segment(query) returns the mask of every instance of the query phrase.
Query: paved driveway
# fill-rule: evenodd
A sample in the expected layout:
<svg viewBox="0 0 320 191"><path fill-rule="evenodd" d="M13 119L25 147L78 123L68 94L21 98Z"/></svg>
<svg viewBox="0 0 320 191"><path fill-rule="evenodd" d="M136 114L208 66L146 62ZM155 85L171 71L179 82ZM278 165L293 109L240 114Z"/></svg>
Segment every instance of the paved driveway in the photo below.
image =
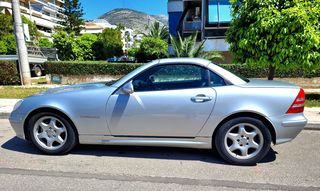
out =
<svg viewBox="0 0 320 191"><path fill-rule="evenodd" d="M1 119L0 124L0 190L55 190L60 189L65 190L109 190L113 189L120 190L246 190L320 190L320 131L304 130L292 143L274 146L265 160L255 166L247 167L234 166L226 164L218 157L217 153L205 150L167 148L141 147L97 146L78 146L71 154L63 156L51 156L41 155L31 144L14 137L13 133L7 120Z"/></svg>

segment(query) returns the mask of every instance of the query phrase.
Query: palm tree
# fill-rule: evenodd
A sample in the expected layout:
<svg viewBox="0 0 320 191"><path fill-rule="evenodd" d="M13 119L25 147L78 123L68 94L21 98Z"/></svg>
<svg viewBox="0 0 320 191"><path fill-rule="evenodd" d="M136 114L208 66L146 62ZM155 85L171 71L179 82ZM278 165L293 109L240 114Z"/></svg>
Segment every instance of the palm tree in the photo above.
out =
<svg viewBox="0 0 320 191"><path fill-rule="evenodd" d="M193 33L192 35L188 37L182 38L180 34L178 32L178 37L173 37L170 35L171 42L174 49L175 56L178 57L196 57L203 58L211 60L216 59L223 59L223 57L219 52L215 51L211 51L205 52L204 49L204 45L205 41L204 40L198 43L197 42L197 33Z"/></svg>
<svg viewBox="0 0 320 191"><path fill-rule="evenodd" d="M168 40L169 36L168 27L166 25L160 26L160 23L156 21L150 26L146 26L146 29L150 31L147 34L143 33L142 33L143 35L148 37L159 38L163 40Z"/></svg>

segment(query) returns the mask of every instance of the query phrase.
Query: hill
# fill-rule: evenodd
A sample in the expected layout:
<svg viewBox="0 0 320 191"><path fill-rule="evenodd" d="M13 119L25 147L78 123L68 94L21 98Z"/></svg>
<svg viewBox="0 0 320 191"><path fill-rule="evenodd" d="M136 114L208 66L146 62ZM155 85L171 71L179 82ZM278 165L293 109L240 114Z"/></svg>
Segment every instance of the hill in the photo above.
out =
<svg viewBox="0 0 320 191"><path fill-rule="evenodd" d="M146 25L151 24L156 21L160 22L161 25L167 25L168 23L168 17L163 15L151 15L141 12L130 9L115 9L113 10L108 12L99 17L99 19L103 19L107 20L110 24L116 25L119 24L123 24L126 28L130 28L136 31L145 31L145 29Z"/></svg>

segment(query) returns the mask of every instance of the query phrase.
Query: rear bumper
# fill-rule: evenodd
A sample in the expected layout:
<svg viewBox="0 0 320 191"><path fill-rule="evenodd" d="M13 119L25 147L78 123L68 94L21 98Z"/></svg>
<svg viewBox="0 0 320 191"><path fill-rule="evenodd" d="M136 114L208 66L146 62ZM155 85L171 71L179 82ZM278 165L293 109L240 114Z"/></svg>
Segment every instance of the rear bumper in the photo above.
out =
<svg viewBox="0 0 320 191"><path fill-rule="evenodd" d="M307 120L302 112L297 114L288 114L281 116L269 117L270 120L273 124L275 128L276 134L276 143L274 144L279 144L291 141L292 140L299 134L306 125L307 124Z"/></svg>

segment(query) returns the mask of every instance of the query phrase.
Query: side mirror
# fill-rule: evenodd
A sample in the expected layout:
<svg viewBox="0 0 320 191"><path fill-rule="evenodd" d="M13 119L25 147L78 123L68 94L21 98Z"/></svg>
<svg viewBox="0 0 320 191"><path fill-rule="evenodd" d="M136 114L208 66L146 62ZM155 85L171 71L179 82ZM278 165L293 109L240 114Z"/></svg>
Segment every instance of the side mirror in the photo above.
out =
<svg viewBox="0 0 320 191"><path fill-rule="evenodd" d="M124 85L123 85L121 89L122 93L127 94L132 94L134 91L133 85L131 80L130 82L129 82Z"/></svg>

